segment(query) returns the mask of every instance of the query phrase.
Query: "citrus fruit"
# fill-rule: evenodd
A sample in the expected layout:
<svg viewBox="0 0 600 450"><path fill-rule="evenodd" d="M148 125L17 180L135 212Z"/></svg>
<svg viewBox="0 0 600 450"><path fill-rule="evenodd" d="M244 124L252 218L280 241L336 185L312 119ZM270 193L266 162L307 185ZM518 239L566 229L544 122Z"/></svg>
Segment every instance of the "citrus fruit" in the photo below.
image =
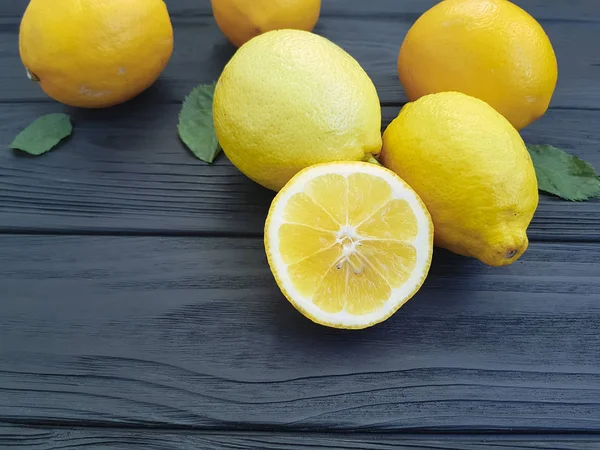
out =
<svg viewBox="0 0 600 450"><path fill-rule="evenodd" d="M528 246L527 229L538 204L537 180L530 156L519 134L505 118L483 101L461 93L447 92L425 96L405 106L384 132L384 145L381 157L383 164L398 174L420 195L431 214L435 229L435 244L459 254L474 257L489 265L498 266L511 264L521 256Z"/></svg>
<svg viewBox="0 0 600 450"><path fill-rule="evenodd" d="M92 1L68 0L31 0L22 19L20 31L20 54L31 78L35 79L49 96L60 102L76 107L95 108L107 107L127 101L142 92L154 82L169 61L173 48L173 30L168 12L163 0L114 0Z"/></svg>
<svg viewBox="0 0 600 450"><path fill-rule="evenodd" d="M424 13L409 30L399 53L398 64L399 75L408 97L412 101L426 94L448 91L458 91L484 100L507 118L515 128L520 129L542 116L547 109L557 83L557 62L550 40L538 22L526 12L507 0L445 0Z"/></svg>
<svg viewBox="0 0 600 450"><path fill-rule="evenodd" d="M278 193L270 208L265 227L265 247L270 267L281 290L294 307L314 322L332 327L354 329L367 327L386 320L417 292L427 276L432 257L433 229L429 214L417 194L394 173L378 165L361 162L339 162L315 165L300 172Z"/></svg>
<svg viewBox="0 0 600 450"><path fill-rule="evenodd" d="M265 32L280 29L296 29L308 31L312 31L316 24L320 14L321 0L211 0L213 13L218 26L228 39L235 45L239 47L252 38Z"/></svg>
<svg viewBox="0 0 600 450"><path fill-rule="evenodd" d="M240 48L226 66L219 79L214 93L213 112L216 135L224 151L233 164L251 179L272 190L280 190L297 171L314 164L333 161L360 161L381 151L381 108L374 85L357 61L336 45L324 38L306 31L292 30L270 31L251 40Z"/></svg>

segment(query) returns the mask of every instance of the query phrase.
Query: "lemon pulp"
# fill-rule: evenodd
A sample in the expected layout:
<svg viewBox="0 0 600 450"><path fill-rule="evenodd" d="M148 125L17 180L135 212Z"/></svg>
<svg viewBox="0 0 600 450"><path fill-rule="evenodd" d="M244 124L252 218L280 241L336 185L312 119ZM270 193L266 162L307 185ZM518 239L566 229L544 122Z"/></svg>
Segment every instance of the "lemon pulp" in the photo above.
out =
<svg viewBox="0 0 600 450"><path fill-rule="evenodd" d="M275 200L267 221L266 238L267 253L276 278L283 292L294 305L314 321L328 325L352 328L361 328L384 320L414 294L424 279L430 263L432 247L432 227L428 213L418 197L403 181L386 169L365 163L332 163L309 168L291 181Z"/></svg>

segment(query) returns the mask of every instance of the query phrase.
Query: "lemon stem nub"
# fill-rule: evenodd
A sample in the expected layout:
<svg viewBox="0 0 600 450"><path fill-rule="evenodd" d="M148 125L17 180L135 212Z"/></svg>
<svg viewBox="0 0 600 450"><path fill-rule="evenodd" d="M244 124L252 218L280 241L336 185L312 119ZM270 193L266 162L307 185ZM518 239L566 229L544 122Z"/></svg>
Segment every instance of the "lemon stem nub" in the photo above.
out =
<svg viewBox="0 0 600 450"><path fill-rule="evenodd" d="M26 67L26 72L28 79L35 82L39 82L40 81L39 77L38 77L27 68Z"/></svg>
<svg viewBox="0 0 600 450"><path fill-rule="evenodd" d="M371 154L367 154L364 159L364 162L372 163L373 164L380 165L381 167L381 164L378 159L377 159Z"/></svg>

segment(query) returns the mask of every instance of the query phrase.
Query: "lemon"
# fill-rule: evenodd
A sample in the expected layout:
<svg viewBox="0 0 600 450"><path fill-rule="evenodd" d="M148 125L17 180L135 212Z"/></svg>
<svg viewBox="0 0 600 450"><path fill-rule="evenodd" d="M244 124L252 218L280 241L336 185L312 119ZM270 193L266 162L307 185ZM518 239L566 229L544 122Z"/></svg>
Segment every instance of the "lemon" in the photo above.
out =
<svg viewBox="0 0 600 450"><path fill-rule="evenodd" d="M360 161L381 151L381 108L374 85L357 61L336 45L324 38L306 31L293 30L270 31L253 39L241 47L226 66L216 85L213 106L213 114L216 133L223 150L234 165L251 179L272 190L279 190L300 170L314 164L335 161Z"/></svg>
<svg viewBox="0 0 600 450"><path fill-rule="evenodd" d="M401 81L410 100L414 100L426 94L448 91L458 91L484 100L507 118L517 129L521 129L543 115L547 109L557 82L557 62L550 40L538 22L526 12L507 0L445 0L436 5L421 16L410 29L402 45L398 60L398 68Z"/></svg>
<svg viewBox="0 0 600 450"><path fill-rule="evenodd" d="M49 96L62 103L76 107L99 108L115 105L133 98L154 83L170 59L173 49L173 31L167 8L163 0L112 0L92 1L70 0L31 0L22 19L20 30L20 54L31 78L35 79Z"/></svg>
<svg viewBox="0 0 600 450"><path fill-rule="evenodd" d="M316 165L300 172L278 193L270 208L265 227L265 247L269 263L277 283L288 300L305 316L317 323L333 327L353 329L364 328L383 321L389 317L418 291L426 277L431 263L433 240L433 229L431 219L423 203L414 191L394 173L378 165L360 162L339 162Z"/></svg>
<svg viewBox="0 0 600 450"><path fill-rule="evenodd" d="M504 117L483 101L461 93L448 92L425 96L405 106L383 133L382 163L398 174L420 195L431 214L435 229L435 243L456 253L477 258L487 264L494 266L508 265L517 260L528 247L527 229L538 204L537 180L530 156L519 134Z"/></svg>
<svg viewBox="0 0 600 450"><path fill-rule="evenodd" d="M320 14L321 0L218 0L211 0L213 14L220 29L235 46L240 46L252 38L265 32L278 29L297 29L311 31L315 27Z"/></svg>

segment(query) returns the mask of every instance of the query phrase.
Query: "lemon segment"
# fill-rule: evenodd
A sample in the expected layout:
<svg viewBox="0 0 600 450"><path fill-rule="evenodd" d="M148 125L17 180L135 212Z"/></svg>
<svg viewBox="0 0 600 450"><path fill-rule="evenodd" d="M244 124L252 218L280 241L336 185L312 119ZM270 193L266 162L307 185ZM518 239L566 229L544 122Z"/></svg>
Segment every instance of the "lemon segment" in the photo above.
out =
<svg viewBox="0 0 600 450"><path fill-rule="evenodd" d="M318 287L320 287L324 278L332 267L333 268L342 255L342 249L338 246L333 246L325 250L316 253L298 262L288 266L288 272L291 281L297 291L304 296L310 296L314 295Z"/></svg>
<svg viewBox="0 0 600 450"><path fill-rule="evenodd" d="M292 224L284 223L279 230L280 242L280 251L284 261L287 264L292 264L300 261L305 258L310 256L335 244L336 240L336 235L332 232L320 230L306 225Z"/></svg>
<svg viewBox="0 0 600 450"><path fill-rule="evenodd" d="M320 164L301 171L279 193L271 206L265 228L265 247L271 269L280 288L289 301L302 313L316 323L339 328L364 328L385 320L417 292L426 277L431 262L433 242L433 228L430 216L417 194L393 172L373 164L358 162Z"/></svg>
<svg viewBox="0 0 600 450"><path fill-rule="evenodd" d="M411 245L403 242L390 240L372 240L364 239L360 245L360 251L363 256L369 260L371 265L380 273L384 276L388 283L393 288L397 288L407 281L416 265L416 249Z"/></svg>
<svg viewBox="0 0 600 450"><path fill-rule="evenodd" d="M347 178L348 187L347 185L348 198L353 199L348 205L348 221L355 225L363 222L374 214L381 206L386 204L392 197L392 190L390 185L384 180L369 174L358 173L352 174Z"/></svg>
<svg viewBox="0 0 600 450"><path fill-rule="evenodd" d="M334 231L338 229L340 224L333 216L318 205L313 198L309 197L306 193L298 193L291 198L285 212L285 221L291 223L305 223L307 218L311 217L311 226L326 230Z"/></svg>
<svg viewBox="0 0 600 450"><path fill-rule="evenodd" d="M357 227L357 232L362 236L375 238L388 239L410 240L415 238L418 232L416 218L411 207L406 200L400 199L395 199L386 203L371 217Z"/></svg>
<svg viewBox="0 0 600 450"><path fill-rule="evenodd" d="M306 194L312 198L314 202L320 205L326 205L327 211L332 218L336 223L338 227L347 222L347 208L348 202L347 181L345 176L337 174L327 174L308 182L305 190ZM335 202L331 201L335 198Z"/></svg>

